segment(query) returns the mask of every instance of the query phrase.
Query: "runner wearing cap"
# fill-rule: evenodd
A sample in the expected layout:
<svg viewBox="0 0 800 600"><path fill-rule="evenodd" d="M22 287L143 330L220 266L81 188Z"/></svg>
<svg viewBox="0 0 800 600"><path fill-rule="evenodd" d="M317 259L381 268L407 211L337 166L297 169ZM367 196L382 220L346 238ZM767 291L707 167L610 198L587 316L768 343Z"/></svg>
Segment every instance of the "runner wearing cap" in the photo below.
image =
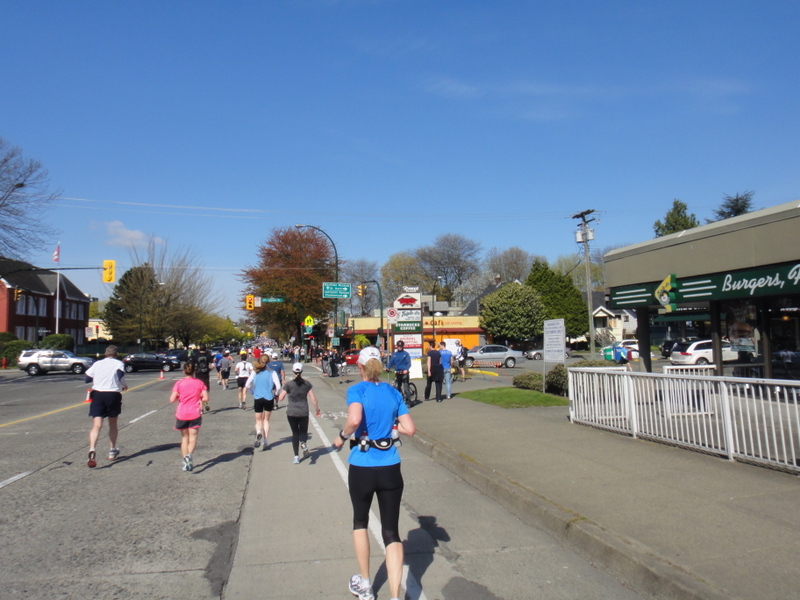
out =
<svg viewBox="0 0 800 600"><path fill-rule="evenodd" d="M294 453L293 464L300 464L299 454L302 449L303 458L310 456L307 445L308 435L309 413L308 399L310 399L314 406L316 416L322 416L310 382L302 378L303 363L297 362L291 367L295 377L284 385L278 399L278 402L288 396L287 411L287 417L292 433L292 446Z"/></svg>
<svg viewBox="0 0 800 600"><path fill-rule="evenodd" d="M353 538L356 556L360 572L350 579L349 590L361 600L374 600L370 578L370 546L368 530L369 512L373 497L377 494L383 539L386 550L386 569L391 599L399 598L404 556L402 541L399 532L399 516L404 484L400 467L400 456L393 439L393 426L397 423L397 432L411 436L415 434L415 425L399 392L389 384L380 381L383 370L380 352L375 346L361 349L357 364L362 381L350 387L347 393L348 415L344 427L334 441L334 445L339 449L354 433L358 442L350 445L348 485L353 509Z"/></svg>

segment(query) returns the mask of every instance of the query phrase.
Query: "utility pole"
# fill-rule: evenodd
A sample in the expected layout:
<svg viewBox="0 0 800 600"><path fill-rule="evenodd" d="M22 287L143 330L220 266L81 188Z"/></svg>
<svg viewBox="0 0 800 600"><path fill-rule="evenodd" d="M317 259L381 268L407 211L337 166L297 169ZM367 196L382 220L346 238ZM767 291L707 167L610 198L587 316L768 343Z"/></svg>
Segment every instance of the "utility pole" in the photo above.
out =
<svg viewBox="0 0 800 600"><path fill-rule="evenodd" d="M594 358L595 348L595 331L593 317L592 282L591 273L591 264L589 248L589 241L594 238L594 233L587 225L595 219L587 219L587 216L595 211L590 209L581 212L571 217L581 221L576 232L576 242L583 244L585 269L587 302L589 325L590 349L590 357Z"/></svg>

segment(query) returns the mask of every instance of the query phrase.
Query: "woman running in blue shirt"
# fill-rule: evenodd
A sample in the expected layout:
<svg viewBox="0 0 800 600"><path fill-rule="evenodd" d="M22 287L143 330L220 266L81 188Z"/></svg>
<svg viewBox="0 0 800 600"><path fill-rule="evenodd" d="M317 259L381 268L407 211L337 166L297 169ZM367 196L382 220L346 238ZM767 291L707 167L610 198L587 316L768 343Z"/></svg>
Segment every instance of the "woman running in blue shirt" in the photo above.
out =
<svg viewBox="0 0 800 600"><path fill-rule="evenodd" d="M392 438L393 427L397 422L397 432L411 436L415 434L415 426L401 395L394 387L380 380L383 370L380 352L375 346L361 349L357 364L362 381L347 390L348 415L345 425L333 443L339 449L354 433L356 439L349 456L349 472L348 481L353 513L353 540L360 573L350 579L349 590L361 600L373 600L374 596L370 582L370 546L368 530L369 511L373 496L377 496L381 520L383 540L386 547L386 570L392 600L399 598L404 556L402 541L399 532L399 514L404 484L400 467L400 456Z"/></svg>

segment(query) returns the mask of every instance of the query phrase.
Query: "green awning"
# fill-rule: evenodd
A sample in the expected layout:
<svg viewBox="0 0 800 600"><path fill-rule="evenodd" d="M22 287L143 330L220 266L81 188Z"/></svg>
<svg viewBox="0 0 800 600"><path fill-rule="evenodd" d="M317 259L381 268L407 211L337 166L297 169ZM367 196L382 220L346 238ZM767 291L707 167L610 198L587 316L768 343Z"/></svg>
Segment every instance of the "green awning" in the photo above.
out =
<svg viewBox="0 0 800 600"><path fill-rule="evenodd" d="M711 315L707 313L677 313L675 314L665 314L657 316L654 320L654 323L689 321L711 321Z"/></svg>

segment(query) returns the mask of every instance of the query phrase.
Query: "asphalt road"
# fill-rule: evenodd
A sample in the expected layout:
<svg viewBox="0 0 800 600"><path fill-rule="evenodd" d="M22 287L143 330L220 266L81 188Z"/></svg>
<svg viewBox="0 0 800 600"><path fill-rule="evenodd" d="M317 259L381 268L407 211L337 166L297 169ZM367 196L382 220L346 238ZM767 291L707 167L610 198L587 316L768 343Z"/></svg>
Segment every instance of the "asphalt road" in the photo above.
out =
<svg viewBox="0 0 800 600"><path fill-rule="evenodd" d="M330 453L322 438L336 435L344 410L344 385L332 385L308 369L324 414L311 429L313 459L293 466L284 411L273 413L272 450L254 453L252 447L252 411L236 409L236 392L212 389L213 413L204 417L193 473L182 473L178 433L172 430L175 409L168 404L169 391L178 374L139 373L127 375L130 390L124 396L119 443L121 455L114 463L106 460L106 438L101 436L98 468L86 468L88 407L84 402L87 386L79 375L55 374L32 378L22 373L0 376L0 536L5 550L0 554L0 597L12 599L161 598L351 598L345 582L356 569L349 538L350 516L346 487L336 463L347 455ZM401 526L407 536L407 560L421 587L413 596L414 600L546 598L631 599L640 597L556 542L551 536L526 524L407 444L402 450L406 483ZM234 564L257 565L256 575L237 580L234 591L228 589ZM385 586L377 598L389 598Z"/></svg>

